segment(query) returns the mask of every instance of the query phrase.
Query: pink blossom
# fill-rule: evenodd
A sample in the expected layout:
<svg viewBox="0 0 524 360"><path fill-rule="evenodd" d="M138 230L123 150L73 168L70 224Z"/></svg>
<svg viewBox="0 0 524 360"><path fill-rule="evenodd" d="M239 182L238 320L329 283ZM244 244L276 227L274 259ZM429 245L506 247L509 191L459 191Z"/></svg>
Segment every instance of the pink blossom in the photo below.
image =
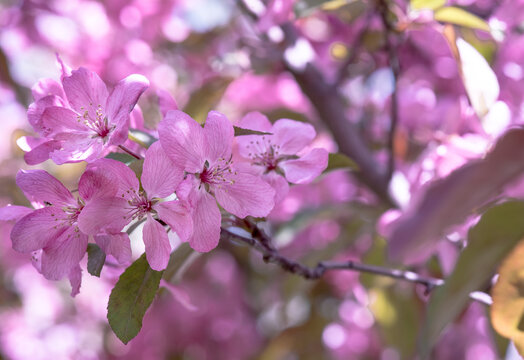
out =
<svg viewBox="0 0 524 360"><path fill-rule="evenodd" d="M177 200L160 202L160 199L165 198L173 194L182 179L183 173L166 155L157 141L147 150L141 178L141 183L144 191L140 191L140 184L134 172L123 163L109 159L99 159L88 166L88 170L98 173L104 173L112 177L113 182L100 185L97 190L103 193L86 204L79 217L79 226L82 231L89 234L96 234L102 231L112 232L119 231L131 221L146 218L146 222L143 230L143 237L147 259L152 269L159 271L165 269L168 264L171 248L167 234L163 226L156 218L168 224L178 235L182 241L186 241L191 236L192 228L191 210L188 202ZM118 189L115 194L105 189L117 183Z"/></svg>
<svg viewBox="0 0 524 360"><path fill-rule="evenodd" d="M188 115L181 111L176 110L168 112L165 118L158 126L160 142L167 155L186 172L186 177L180 186L177 192L180 196L187 198L194 207L193 219L194 229L193 235L189 239L190 246L197 251L206 252L216 247L220 238L221 215L216 200L227 211L241 218L248 216L262 217L267 215L274 206L274 190L260 178L238 168L232 159L232 147L234 136L233 126L225 116L215 111L209 112L204 129Z"/></svg>
<svg viewBox="0 0 524 360"><path fill-rule="evenodd" d="M32 88L35 101L28 109L28 120L36 132L41 136L42 140L26 154L25 160L30 164L36 164L50 158L57 164L71 162L86 161L91 162L101 157L107 152L109 147L123 144L127 139L129 116L140 96L145 91L149 84L148 80L141 75L135 74L129 76L117 83L110 94L106 86L96 73L84 68L72 71L71 75L61 61L62 69L62 75L61 84L51 79L43 79Z"/></svg>
<svg viewBox="0 0 524 360"><path fill-rule="evenodd" d="M250 162L270 185L275 189L276 194L275 203L280 202L289 190L288 182L295 184L308 184L321 174L327 166L328 154L325 149L315 148L299 156L297 154L303 152L315 137L316 133L312 125L288 119L279 119L273 126L264 115L258 112L250 112L240 120L239 126L248 129L271 133L271 135L247 135L238 137L239 151L240 156L250 160Z"/></svg>
<svg viewBox="0 0 524 360"><path fill-rule="evenodd" d="M78 217L85 203L93 197L95 188L107 181L107 178L99 177L91 172L85 172L79 183L79 198L75 199L71 193L55 178L45 171L41 170L22 171L18 173L16 180L18 185L37 210L32 210L17 206L4 207L0 211L0 220L18 220L11 231L11 237L13 249L20 252L32 254L35 267L47 278L53 280L58 280L64 277L69 277L73 286L73 296L77 293L80 286L81 276L79 264L86 251L89 236L78 228ZM127 234L103 234L104 237L115 237L129 245ZM109 186L104 189L109 192L113 192L117 189Z"/></svg>

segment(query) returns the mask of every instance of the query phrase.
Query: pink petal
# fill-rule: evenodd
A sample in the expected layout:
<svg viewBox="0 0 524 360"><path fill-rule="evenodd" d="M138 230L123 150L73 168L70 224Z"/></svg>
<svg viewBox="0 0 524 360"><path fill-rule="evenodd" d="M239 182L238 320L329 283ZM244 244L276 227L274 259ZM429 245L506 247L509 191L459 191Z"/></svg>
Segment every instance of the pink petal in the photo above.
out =
<svg viewBox="0 0 524 360"><path fill-rule="evenodd" d="M0 207L0 221L17 221L24 217L25 216L33 212L34 210L23 206L9 205L4 207Z"/></svg>
<svg viewBox="0 0 524 360"><path fill-rule="evenodd" d="M168 236L163 226L158 222L152 218L148 213L148 217L143 229L143 239L145 246L146 257L149 264L152 269L158 271L164 270L168 265L171 249Z"/></svg>
<svg viewBox="0 0 524 360"><path fill-rule="evenodd" d="M31 89L32 95L35 101L37 101L45 97L50 95L54 95L63 99L65 99L65 94L63 90L62 85L55 80L48 78L38 81Z"/></svg>
<svg viewBox="0 0 524 360"><path fill-rule="evenodd" d="M29 200L43 204L47 202L54 205L61 206L73 204L76 202L70 191L66 189L62 183L44 170L21 170L17 173L16 182Z"/></svg>
<svg viewBox="0 0 524 360"><path fill-rule="evenodd" d="M284 177L277 173L272 171L262 177L262 179L270 185L274 189L275 193L275 197L274 199L275 205L281 202L285 198L289 191L289 183Z"/></svg>
<svg viewBox="0 0 524 360"><path fill-rule="evenodd" d="M88 236L80 232L74 230L79 230L74 227L70 227L57 238L52 241L44 248L41 260L42 262L42 273L47 279L54 280L59 280L68 275L75 266L80 262L87 250Z"/></svg>
<svg viewBox="0 0 524 360"><path fill-rule="evenodd" d="M125 232L122 232L114 234L105 234L94 236L95 241L105 253L111 255L121 264L127 263L131 261L132 254L129 235Z"/></svg>
<svg viewBox="0 0 524 360"><path fill-rule="evenodd" d="M168 91L162 89L158 89L156 92L158 99L159 106L162 117L165 117L168 111L173 110L178 110L178 106L176 102L169 92L166 92Z"/></svg>
<svg viewBox="0 0 524 360"><path fill-rule="evenodd" d="M81 177L78 186L80 196L83 200L88 201L93 198L100 197L115 197L119 189L119 179L115 176L111 176L111 173L104 171L96 170L92 167L88 167Z"/></svg>
<svg viewBox="0 0 524 360"><path fill-rule="evenodd" d="M234 135L234 130L233 126L227 118L222 114L215 111L210 111L207 117L204 129L204 133L206 149L206 159L211 163L215 163L219 158L229 160L232 150L232 146Z"/></svg>
<svg viewBox="0 0 524 360"><path fill-rule="evenodd" d="M135 129L144 130L144 120L143 113L139 105L137 104L133 109L131 113L130 114L130 121L129 125L130 127Z"/></svg>
<svg viewBox="0 0 524 360"><path fill-rule="evenodd" d="M57 224L56 219L62 218L63 214L62 210L54 206L38 209L20 219L14 226L11 232L11 237L13 249L19 252L25 253L29 253L45 247L51 241L59 236L66 228L62 226L54 228Z"/></svg>
<svg viewBox="0 0 524 360"><path fill-rule="evenodd" d="M91 163L87 166L86 171L92 171L100 173L103 175L112 177L113 180L118 186L117 196L121 197L123 193L126 198L129 189L131 192L139 190L139 182L134 172L127 166L121 162L111 159L107 159L103 158Z"/></svg>
<svg viewBox="0 0 524 360"><path fill-rule="evenodd" d="M191 210L186 202L180 201L170 201L156 204L154 208L158 213L160 219L162 220L170 226L172 230L176 232L180 239L184 242L188 241L193 231L193 223Z"/></svg>
<svg viewBox="0 0 524 360"><path fill-rule="evenodd" d="M272 125L266 116L259 112L254 111L248 113L239 121L238 126L242 128L259 131L266 132L272 132Z"/></svg>
<svg viewBox="0 0 524 360"><path fill-rule="evenodd" d="M67 65L63 62L59 54L57 52L56 54L56 58L58 67L61 72L61 80L62 82L65 77L71 76L72 69Z"/></svg>
<svg viewBox="0 0 524 360"><path fill-rule="evenodd" d="M118 125L122 125L128 122L129 115L133 109L142 93L149 87L149 81L144 76L137 74L132 74L119 81L111 93L111 94L107 100L106 113L110 123Z"/></svg>
<svg viewBox="0 0 524 360"><path fill-rule="evenodd" d="M78 218L78 226L83 233L91 235L96 235L103 232L116 233L121 231L124 226L128 224L131 220L128 207L130 207L127 200L121 197L117 198L96 198L89 202L82 210Z"/></svg>
<svg viewBox="0 0 524 360"><path fill-rule="evenodd" d="M204 129L194 120L190 116L183 112L178 110L168 112L164 120L159 123L158 130L160 142L164 150L174 163L181 167L188 172L195 173L202 171L205 162L204 153L205 149L204 144Z"/></svg>
<svg viewBox="0 0 524 360"><path fill-rule="evenodd" d="M93 119L96 117L94 110L100 105L104 111L108 96L108 92L105 84L96 73L84 68L80 68L80 69L72 71L72 76L64 77L62 81L64 90L66 94L67 98L73 109L82 114L87 110Z"/></svg>
<svg viewBox="0 0 524 360"><path fill-rule="evenodd" d="M183 178L184 174L183 170L174 164L164 151L160 143L161 142L154 142L149 148L146 153L143 167L143 171L141 179L142 185L149 198L157 197L162 198L166 197L174 193L175 190Z"/></svg>
<svg viewBox="0 0 524 360"><path fill-rule="evenodd" d="M315 130L312 125L297 121L286 119L281 119L276 121L272 129L274 136L275 143L280 146L280 153L293 155L311 143L311 141L315 138L316 134Z"/></svg>
<svg viewBox="0 0 524 360"><path fill-rule="evenodd" d="M54 95L50 95L44 97L33 103L29 107L27 113L27 117L29 122L35 131L42 136L46 136L50 131L44 129L42 123L42 116L44 112L48 107L52 107L54 106L59 107L63 107L66 105L64 100Z"/></svg>
<svg viewBox="0 0 524 360"><path fill-rule="evenodd" d="M288 181L295 184L306 184L312 181L322 173L326 169L328 161L328 152L324 149L316 148L311 151L299 159L283 161L279 163L279 167L283 170Z"/></svg>
<svg viewBox="0 0 524 360"><path fill-rule="evenodd" d="M70 294L73 298L74 297L79 294L81 285L82 275L82 271L79 265L78 265L74 267L73 267L69 273L68 276L72 289Z"/></svg>
<svg viewBox="0 0 524 360"><path fill-rule="evenodd" d="M78 114L71 110L63 107L52 106L45 109L42 115L42 125L47 131L47 135L55 134L65 132L71 132L84 133L88 136L90 136L89 131L86 127L83 121Z"/></svg>
<svg viewBox="0 0 524 360"><path fill-rule="evenodd" d="M62 145L60 141L52 140L43 143L37 146L28 152L24 153L24 158L25 162L29 165L36 165L41 163L49 159L51 153L60 149L61 149Z"/></svg>
<svg viewBox="0 0 524 360"><path fill-rule="evenodd" d="M194 229L193 234L189 241L190 246L195 250L199 252L207 252L215 248L218 244L220 236L221 216L219 209L214 198L206 192L198 192L196 200L196 205L193 211L193 223Z"/></svg>
<svg viewBox="0 0 524 360"><path fill-rule="evenodd" d="M55 136L55 140L60 141L61 146L59 150L56 150L50 153L50 157L56 164L60 165L66 163L71 163L83 161L90 162L97 160L104 155L104 150L103 141L100 137L93 138L92 136L85 133L60 133Z"/></svg>
<svg viewBox="0 0 524 360"><path fill-rule="evenodd" d="M214 187L215 196L220 205L229 212L241 218L248 216L263 217L267 215L274 207L274 200L275 192L272 187L265 182L260 177L245 173L239 173L233 179L235 183L229 184L224 184Z"/></svg>

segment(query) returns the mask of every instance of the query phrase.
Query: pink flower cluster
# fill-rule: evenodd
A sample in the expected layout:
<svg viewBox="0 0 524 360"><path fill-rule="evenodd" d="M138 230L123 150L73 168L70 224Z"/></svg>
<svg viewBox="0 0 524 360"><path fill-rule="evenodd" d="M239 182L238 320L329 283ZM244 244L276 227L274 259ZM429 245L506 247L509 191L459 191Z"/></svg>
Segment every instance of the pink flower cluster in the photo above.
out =
<svg viewBox="0 0 524 360"><path fill-rule="evenodd" d="M139 179L132 169L122 162L103 157L127 140L131 112L149 83L142 75L132 75L120 81L110 93L97 74L84 68L72 72L59 60L62 70L61 83L48 79L40 81L33 89L35 100L28 110L29 121L41 138L29 140L34 146L25 156L28 164L36 164L50 158L58 164L84 161L89 162L78 184L78 196L74 196L62 183L44 170L19 171L16 181L35 209L11 205L0 210L0 220L17 220L11 233L13 248L21 253L32 253L36 267L46 278L56 280L69 276L74 294L78 292L81 277L79 263L84 256L89 241L94 241L104 252L123 264L128 263L132 258L129 234L123 229L132 222L145 221L143 235L146 257L152 269L161 271L167 267L172 248L168 236L170 230L197 251L206 253L218 246L223 211L240 218L267 216L288 191L289 183L300 184L312 182L326 167L328 158L327 150L308 147L317 134L311 125L287 119L278 120L273 126L261 113L249 113L237 124L251 135L234 136L234 126L223 114L213 111L209 113L203 127L183 111L169 109L158 126L159 140L147 148Z"/></svg>

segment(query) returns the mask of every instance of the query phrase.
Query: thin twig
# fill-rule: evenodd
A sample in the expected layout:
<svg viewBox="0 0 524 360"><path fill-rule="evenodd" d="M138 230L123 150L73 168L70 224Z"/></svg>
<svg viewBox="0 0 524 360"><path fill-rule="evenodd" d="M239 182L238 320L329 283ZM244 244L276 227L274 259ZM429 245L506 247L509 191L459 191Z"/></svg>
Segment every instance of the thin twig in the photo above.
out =
<svg viewBox="0 0 524 360"><path fill-rule="evenodd" d="M326 261L320 262L314 267L310 267L288 258L282 255L271 245L264 245L264 243L271 244L270 239L264 232L257 228L257 232L253 232L252 237L248 237L237 234L225 228L222 228L221 235L222 240L239 241L250 246L262 254L265 262L276 264L286 271L298 275L307 279L319 279L328 271L342 270L373 274L392 278L413 283L425 285L427 295L433 289L444 284L444 280L438 278L422 276L414 272L371 265L349 260L347 261ZM471 299L487 305L491 305L489 295L479 292L475 292L470 294Z"/></svg>
<svg viewBox="0 0 524 360"><path fill-rule="evenodd" d="M122 150L124 151L135 158L139 160L143 158L141 156L134 153L133 151L122 145L117 146Z"/></svg>

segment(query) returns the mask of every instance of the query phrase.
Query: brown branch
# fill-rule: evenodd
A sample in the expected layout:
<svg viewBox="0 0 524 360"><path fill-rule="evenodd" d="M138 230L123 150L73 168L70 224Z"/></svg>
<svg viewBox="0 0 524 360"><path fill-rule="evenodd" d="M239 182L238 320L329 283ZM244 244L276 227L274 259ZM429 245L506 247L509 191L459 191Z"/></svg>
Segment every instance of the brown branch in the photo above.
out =
<svg viewBox="0 0 524 360"><path fill-rule="evenodd" d="M133 151L122 145L118 145L119 148L128 154L132 156L136 159L139 160L143 158L141 156L134 153Z"/></svg>
<svg viewBox="0 0 524 360"><path fill-rule="evenodd" d="M276 264L284 270L307 279L319 279L328 271L342 270L373 274L392 278L417 284L421 284L425 286L427 295L433 289L444 284L444 280L438 278L422 276L414 272L371 265L349 260L347 261L326 261L320 262L314 267L310 267L294 260L288 258L282 255L275 249L271 243L271 238L261 230L254 224L246 222L252 232L252 236L248 237L237 234L226 228L221 228L221 239L231 241L239 241L250 246L261 253L265 262ZM481 292L474 292L469 295L471 299L491 306L489 295Z"/></svg>

